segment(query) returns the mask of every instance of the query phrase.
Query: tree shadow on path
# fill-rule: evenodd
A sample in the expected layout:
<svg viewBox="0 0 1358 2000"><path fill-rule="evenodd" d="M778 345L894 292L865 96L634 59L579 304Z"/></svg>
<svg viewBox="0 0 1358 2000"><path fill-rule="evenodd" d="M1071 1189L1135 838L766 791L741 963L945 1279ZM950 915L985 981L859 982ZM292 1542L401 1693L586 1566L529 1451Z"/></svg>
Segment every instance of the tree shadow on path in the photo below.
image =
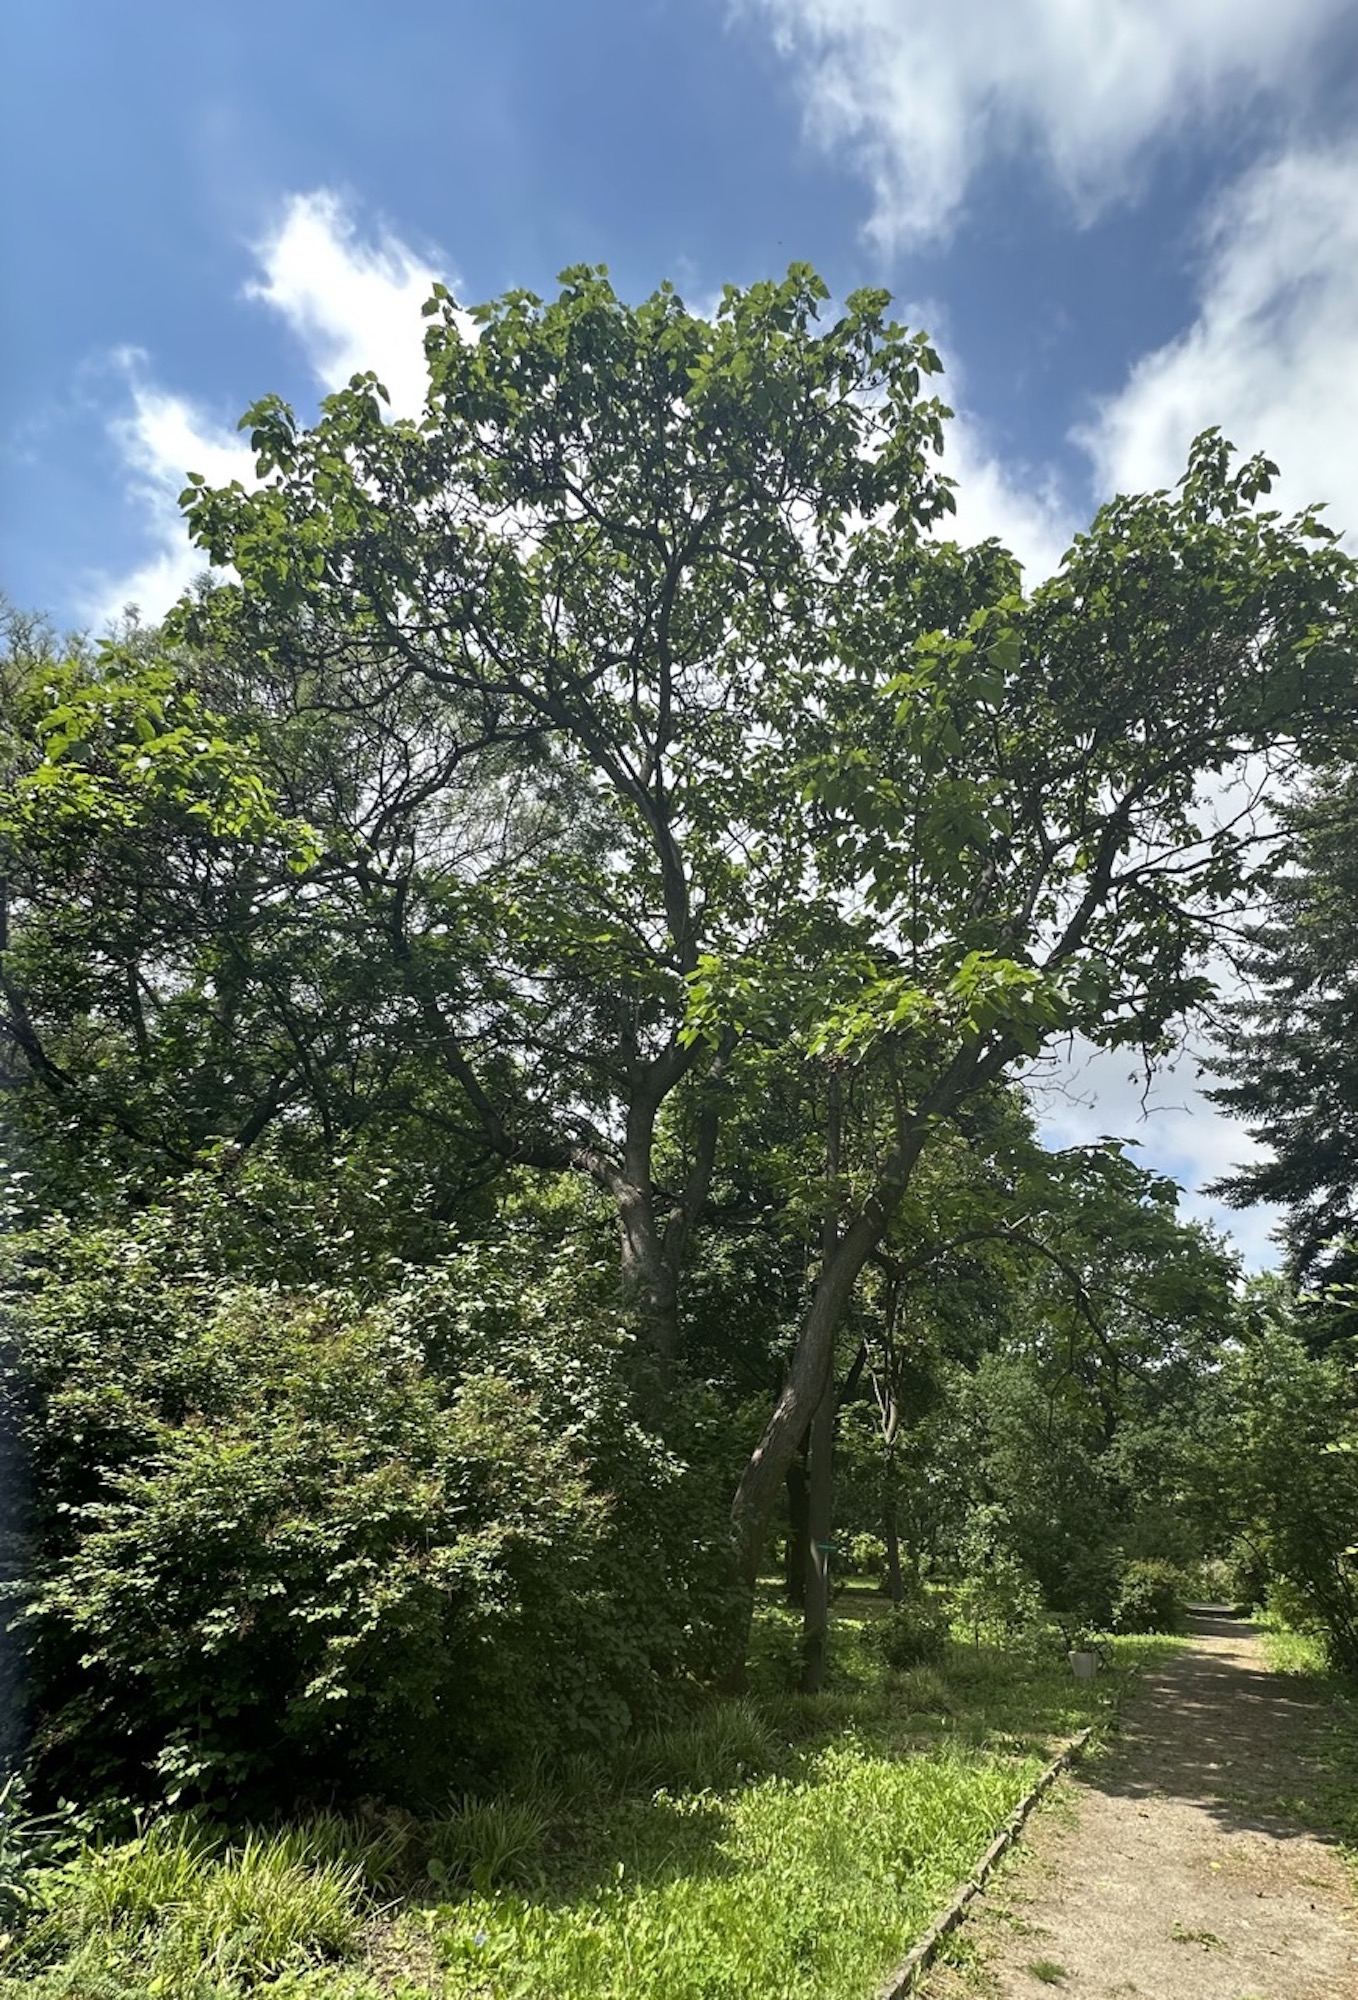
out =
<svg viewBox="0 0 1358 2000"><path fill-rule="evenodd" d="M1081 1772L1089 1788L1132 1799L1171 1797L1203 1807L1224 1830L1258 1832L1283 1841L1305 1835L1333 1844L1339 1832L1333 1807L1326 1804L1327 1748L1334 1720L1332 1704L1296 1677L1272 1672L1262 1665L1256 1627L1225 1610L1213 1606L1194 1613L1189 1626L1194 1643L1147 1677L1128 1707L1119 1739L1108 1753Z"/></svg>

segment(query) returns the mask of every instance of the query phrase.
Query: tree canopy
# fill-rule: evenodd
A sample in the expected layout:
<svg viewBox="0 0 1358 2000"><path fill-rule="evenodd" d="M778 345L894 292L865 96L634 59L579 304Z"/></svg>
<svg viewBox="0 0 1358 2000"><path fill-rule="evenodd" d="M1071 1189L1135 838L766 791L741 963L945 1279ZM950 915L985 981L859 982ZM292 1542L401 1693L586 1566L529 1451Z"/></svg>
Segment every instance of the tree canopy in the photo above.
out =
<svg viewBox="0 0 1358 2000"><path fill-rule="evenodd" d="M226 1451L264 1452L273 1391L245 1352L268 1282L337 1301L279 1312L306 1418L296 1463L308 1479L336 1366L373 1371L394 1341L419 1408L391 1450L452 1481L497 1395L572 1553L619 1493L678 1492L695 1464L692 1628L667 1640L673 1672L740 1665L760 1559L804 1457L813 1519L836 1436L871 1392L893 1508L908 1492L896 1442L927 1416L956 1441L971 1410L987 1449L947 1471L942 1547L970 1508L1053 1603L1072 1592L1070 1534L1041 1528L1022 1469L1058 1417L1070 1490L1105 1493L1108 1565L1132 1547L1147 1487L1169 1520L1172 1482L1151 1473L1159 1425L1184 1420L1232 1313L1224 1261L1113 1148L1052 1161L1027 1129L1016 1082L1037 1054L1070 1033L1156 1056L1208 994L1211 953L1270 878L1277 839L1232 800L1235 775L1335 754L1352 714L1354 565L1312 510L1286 518L1266 505L1274 468L1205 433L1175 491L1114 499L1032 591L1002 547L952 542L935 353L867 290L831 314L822 281L802 266L694 314L670 287L631 307L596 269L568 271L554 300L516 292L467 316L441 288L427 307L428 402L419 421L390 420L378 382L360 375L305 425L275 397L248 412L257 483L185 489L186 520L215 572L159 629L71 650L13 627L0 814L4 1075L23 1158L14 1212L36 1234L14 1279L34 1331L18 1370L28 1448L83 1467L63 1502L87 1538L49 1547L31 1611L65 1627L53 1672L74 1715L83 1701L75 1633L111 1616L104 1583L176 1495L218 1475L175 1436L204 1368L238 1368L250 1422ZM180 1352L192 1310L169 1267L155 1382L127 1391L142 1416L101 1473L71 1444L80 1416L58 1383L71 1327L48 1308L74 1253L50 1218L90 1215L139 1269L180 1232L215 1301L201 1361ZM524 1598L565 1631L565 1602L504 1552L533 1522L498 1514L489 1471L468 1503L497 1550L459 1576L467 1618ZM460 1332L402 1302L436 1270L459 1296ZM684 1526L668 1516L646 1558L657 1575L683 1571ZM616 1656L583 1643L600 1701L619 1699ZM450 1660L458 1650L415 1562L410 1586ZM354 1460L354 1480L413 1491L382 1453ZM282 1679L302 1673L303 1637L271 1625ZM378 1560L342 1511L330 1524L358 1563ZM119 1290L98 1308L124 1332L137 1310ZM602 1628L628 1594L620 1556ZM553 1240L580 1288L555 1289ZM389 1616L358 1595L343 1621ZM136 1341L110 1341L140 1382ZM594 1424L610 1397L623 1432Z"/></svg>

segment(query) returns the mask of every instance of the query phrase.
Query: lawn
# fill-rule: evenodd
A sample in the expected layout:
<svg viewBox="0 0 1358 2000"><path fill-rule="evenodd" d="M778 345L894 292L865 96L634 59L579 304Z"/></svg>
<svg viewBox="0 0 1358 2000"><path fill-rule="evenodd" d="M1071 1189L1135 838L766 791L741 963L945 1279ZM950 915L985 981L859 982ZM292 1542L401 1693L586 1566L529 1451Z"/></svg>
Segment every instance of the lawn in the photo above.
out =
<svg viewBox="0 0 1358 2000"><path fill-rule="evenodd" d="M710 1706L602 1763L581 1759L494 1800L458 1800L438 1819L323 1817L251 1835L172 1815L128 1836L88 1841L43 1869L11 1893L11 1939L0 1958L0 1996L29 2000L230 2000L264 1992L286 2000L653 2000L850 2000L873 1993L983 1850L1061 1738L1110 1712L1128 1668L1162 1653L1166 1640L1117 1640L1114 1673L1077 1685L1064 1662L953 1643L940 1667L890 1673L875 1667L860 1634L880 1607L854 1598L840 1607L835 1683L815 1701L770 1686L787 1652L778 1611L765 1612L752 1697Z"/></svg>

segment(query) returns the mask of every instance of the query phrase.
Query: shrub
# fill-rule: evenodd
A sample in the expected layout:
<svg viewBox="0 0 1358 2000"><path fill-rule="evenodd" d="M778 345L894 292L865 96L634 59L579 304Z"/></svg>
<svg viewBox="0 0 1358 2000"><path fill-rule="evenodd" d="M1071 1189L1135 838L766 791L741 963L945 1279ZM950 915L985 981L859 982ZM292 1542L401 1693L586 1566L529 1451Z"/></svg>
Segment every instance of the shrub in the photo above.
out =
<svg viewBox="0 0 1358 2000"><path fill-rule="evenodd" d="M228 1793L247 1811L346 1792L428 1803L550 1750L603 1749L670 1712L675 1679L702 1669L721 1596L715 1578L724 1544L704 1509L715 1496L630 1416L626 1340L564 1250L550 1283L524 1262L514 1321L505 1269L489 1275L471 1252L374 1307L313 1287L297 1293L213 1279L155 1213L125 1231L56 1228L0 1248L8 1266L3 1389L37 1494L14 1588L34 1700L36 1766L47 1787L186 1798Z"/></svg>
<svg viewBox="0 0 1358 2000"><path fill-rule="evenodd" d="M886 1544L879 1536L868 1533L859 1533L849 1537L841 1559L843 1568L848 1575L870 1577L879 1582L885 1577L887 1555Z"/></svg>
<svg viewBox="0 0 1358 2000"><path fill-rule="evenodd" d="M948 1616L942 1604L921 1594L896 1606L863 1627L862 1644L890 1669L897 1672L936 1664L944 1656L949 1634Z"/></svg>
<svg viewBox="0 0 1358 2000"><path fill-rule="evenodd" d="M748 1684L761 1697L774 1697L796 1691L800 1685L803 1662L800 1616L784 1605L762 1605L757 1608L751 1631L748 1661Z"/></svg>
<svg viewBox="0 0 1358 2000"><path fill-rule="evenodd" d="M1044 1618L1042 1594L1032 1573L1005 1538L1009 1526L1000 1509L975 1509L958 1549L963 1570L953 1593L955 1615L978 1646L983 1638L1009 1646L1038 1629Z"/></svg>
<svg viewBox="0 0 1358 2000"><path fill-rule="evenodd" d="M1113 1624L1116 1631L1129 1633L1174 1632L1182 1626L1182 1609L1188 1586L1186 1577L1176 1565L1163 1559L1143 1558L1128 1562L1121 1572L1113 1605Z"/></svg>

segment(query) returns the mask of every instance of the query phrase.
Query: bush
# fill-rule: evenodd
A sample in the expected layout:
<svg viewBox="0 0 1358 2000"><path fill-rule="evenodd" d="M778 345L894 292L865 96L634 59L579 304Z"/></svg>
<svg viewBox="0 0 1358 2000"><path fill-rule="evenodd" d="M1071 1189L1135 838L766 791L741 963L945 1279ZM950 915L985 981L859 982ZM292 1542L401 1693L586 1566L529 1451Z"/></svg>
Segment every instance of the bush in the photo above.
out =
<svg viewBox="0 0 1358 2000"><path fill-rule="evenodd" d="M1173 1632L1182 1628L1183 1606L1189 1582L1177 1565L1163 1559L1146 1558L1129 1561L1121 1571L1113 1606L1113 1626L1116 1631L1128 1633Z"/></svg>
<svg viewBox="0 0 1358 2000"><path fill-rule="evenodd" d="M886 1544L879 1536L868 1533L860 1533L849 1537L841 1559L841 1565L847 1575L870 1577L879 1583L885 1578L887 1555Z"/></svg>
<svg viewBox="0 0 1358 2000"><path fill-rule="evenodd" d="M945 1608L936 1600L921 1595L906 1601L865 1625L862 1635L862 1644L890 1669L897 1672L938 1663L944 1657L949 1635L949 1622Z"/></svg>
<svg viewBox="0 0 1358 2000"><path fill-rule="evenodd" d="M998 1509L976 1509L960 1544L959 1553L963 1568L953 1596L955 1614L977 1645L984 1638L1002 1645L1012 1645L1041 1626L1044 1616L1042 1594L1031 1571L1004 1538L1008 1525Z"/></svg>
<svg viewBox="0 0 1358 2000"><path fill-rule="evenodd" d="M547 1751L607 1747L670 1713L674 1681L704 1666L721 1597L713 1577L724 1545L705 1509L715 1496L629 1416L626 1340L565 1251L542 1282L525 1254L515 1321L506 1271L485 1272L471 1253L366 1310L344 1293L228 1284L200 1266L155 1213L128 1231L55 1229L9 1243L4 1397L29 1461L35 1495L14 1587L33 1698L37 1769L47 1788L187 1798L228 1793L248 1811L345 1792L428 1803Z"/></svg>

